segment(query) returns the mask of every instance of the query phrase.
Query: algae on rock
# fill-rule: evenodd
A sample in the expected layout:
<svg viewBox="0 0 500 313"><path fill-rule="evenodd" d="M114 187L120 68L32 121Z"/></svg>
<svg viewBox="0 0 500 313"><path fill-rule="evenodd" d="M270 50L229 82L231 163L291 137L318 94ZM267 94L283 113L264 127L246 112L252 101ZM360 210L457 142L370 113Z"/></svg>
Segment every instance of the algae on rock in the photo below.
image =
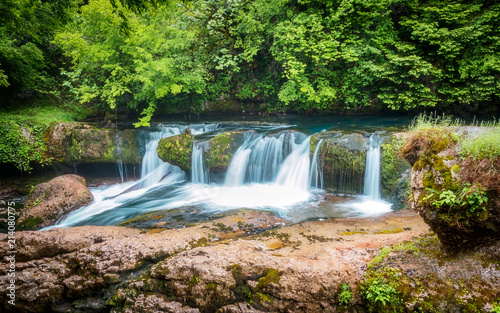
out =
<svg viewBox="0 0 500 313"><path fill-rule="evenodd" d="M401 134L394 134L385 138L381 146L381 167L380 171L381 179L381 189L383 198L389 200L393 203L393 209L399 209L405 206L411 192L409 174L411 167L406 160L402 157L401 152L402 146L404 145L405 141Z"/></svg>

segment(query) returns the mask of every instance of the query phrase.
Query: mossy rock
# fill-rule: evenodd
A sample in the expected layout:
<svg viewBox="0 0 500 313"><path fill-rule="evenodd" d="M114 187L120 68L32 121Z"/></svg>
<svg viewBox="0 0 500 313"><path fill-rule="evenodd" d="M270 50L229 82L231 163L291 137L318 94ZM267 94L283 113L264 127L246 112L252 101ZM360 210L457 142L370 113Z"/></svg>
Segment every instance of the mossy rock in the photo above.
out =
<svg viewBox="0 0 500 313"><path fill-rule="evenodd" d="M126 129L118 132L114 137L114 146L116 158L120 160L126 164L137 164L142 161L142 157L139 152L137 135L137 131L134 129Z"/></svg>
<svg viewBox="0 0 500 313"><path fill-rule="evenodd" d="M88 129L73 129L71 132L71 145L69 148L69 155L71 159L70 161L94 162L115 163L116 159L114 152L115 149L113 141L114 134L111 130Z"/></svg>
<svg viewBox="0 0 500 313"><path fill-rule="evenodd" d="M194 136L186 133L178 135L164 138L159 141L157 151L158 155L162 160L178 167L185 171L191 171L191 160L193 140Z"/></svg>
<svg viewBox="0 0 500 313"><path fill-rule="evenodd" d="M209 140L209 147L205 154L205 158L207 163L207 167L210 168L210 171L225 171L229 166L231 162L233 156L236 151L243 141L243 132L225 132L214 137Z"/></svg>

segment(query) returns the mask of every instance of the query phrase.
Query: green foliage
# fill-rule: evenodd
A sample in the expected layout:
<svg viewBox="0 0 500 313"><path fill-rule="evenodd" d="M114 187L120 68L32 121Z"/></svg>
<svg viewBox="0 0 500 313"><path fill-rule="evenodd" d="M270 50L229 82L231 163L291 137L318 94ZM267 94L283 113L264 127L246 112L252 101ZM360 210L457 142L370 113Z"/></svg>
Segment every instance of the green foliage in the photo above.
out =
<svg viewBox="0 0 500 313"><path fill-rule="evenodd" d="M426 189L427 195L422 199L429 202L434 207L448 212L453 211L459 211L457 212L465 211L474 215L480 215L482 211L486 211L486 205L488 201L486 194L486 189L479 184L472 185L469 183L464 183L464 184L453 189L446 189L441 191L437 191L429 188Z"/></svg>
<svg viewBox="0 0 500 313"><path fill-rule="evenodd" d="M21 120L14 122L13 120L0 122L0 162L12 164L21 171L26 172L30 172L34 164L43 166L51 163L52 159L46 156L47 148L43 140L48 124L39 124Z"/></svg>
<svg viewBox="0 0 500 313"><path fill-rule="evenodd" d="M0 3L0 92L5 97L19 96L26 97L34 93L49 94L59 96L58 85L56 78L57 73L57 67L55 63L59 60L60 55L49 42L54 34L69 19L69 15L75 11L77 1L54 1L5 0Z"/></svg>
<svg viewBox="0 0 500 313"><path fill-rule="evenodd" d="M398 279L399 275L395 270L387 269L382 269L367 276L367 280L361 285L361 294L367 305L369 312L403 312L403 300L402 295L398 290L399 284Z"/></svg>
<svg viewBox="0 0 500 313"><path fill-rule="evenodd" d="M464 158L470 157L477 160L489 159L493 161L494 160L500 158L500 127L496 127L488 128L486 132L480 132L477 136L471 137L467 137L461 141L461 146L460 155Z"/></svg>
<svg viewBox="0 0 500 313"><path fill-rule="evenodd" d="M343 306L347 306L348 305L352 302L353 296L351 289L349 285L345 283L342 283L340 286L339 301L339 305Z"/></svg>
<svg viewBox="0 0 500 313"><path fill-rule="evenodd" d="M493 313L500 313L500 304L496 302L495 302L491 311Z"/></svg>
<svg viewBox="0 0 500 313"><path fill-rule="evenodd" d="M293 9L297 11L288 11L288 18L278 23L274 36L274 43L271 51L276 59L283 67L286 80L279 92L278 97L286 105L296 104L300 109L339 107L343 109L355 109L363 106L375 104L378 79L380 68L384 62L384 55L388 52L387 47L396 39L393 23L390 16L389 4L393 1L334 1L323 3L314 1L302 3Z"/></svg>
<svg viewBox="0 0 500 313"><path fill-rule="evenodd" d="M277 1L269 0L204 0L200 1L136 0L44 1L6 0L0 3L0 94L18 98L49 94L54 99L100 112L127 108L142 115L136 126L148 126L155 111L164 114L180 113L197 114L215 109L239 111L245 107L267 112L294 110L301 112L321 111L406 110L433 108L464 113L480 110L493 112L500 96L500 4L495 1L433 0L414 1L386 0Z"/></svg>
<svg viewBox="0 0 500 313"><path fill-rule="evenodd" d="M55 41L72 60L72 71L67 74L68 80L65 84L72 87L81 103L91 103L104 109L114 109L118 106L127 106L134 109L142 109L143 118L135 126L148 126L155 109L163 104L168 95L175 95L187 92L201 93L204 89L204 68L198 61L193 59L189 51L195 42L195 31L176 26L177 18L170 7L164 6L155 11L149 11L140 16L128 11L126 16L131 29L125 36L120 30L122 19L114 14L115 9L107 0L94 0L81 8L79 18L67 25L66 30L57 34Z"/></svg>

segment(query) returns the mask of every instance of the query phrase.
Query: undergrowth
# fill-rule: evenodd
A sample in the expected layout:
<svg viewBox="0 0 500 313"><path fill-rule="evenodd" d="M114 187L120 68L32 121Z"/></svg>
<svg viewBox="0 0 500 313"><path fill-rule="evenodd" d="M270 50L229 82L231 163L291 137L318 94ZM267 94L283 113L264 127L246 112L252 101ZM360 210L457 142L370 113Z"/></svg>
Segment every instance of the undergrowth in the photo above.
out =
<svg viewBox="0 0 500 313"><path fill-rule="evenodd" d="M484 159L494 160L500 157L500 126L493 127L488 127L483 131L479 133L474 136L469 136L465 138L461 141L461 147L460 154L462 158L471 158L477 160L486 160Z"/></svg>

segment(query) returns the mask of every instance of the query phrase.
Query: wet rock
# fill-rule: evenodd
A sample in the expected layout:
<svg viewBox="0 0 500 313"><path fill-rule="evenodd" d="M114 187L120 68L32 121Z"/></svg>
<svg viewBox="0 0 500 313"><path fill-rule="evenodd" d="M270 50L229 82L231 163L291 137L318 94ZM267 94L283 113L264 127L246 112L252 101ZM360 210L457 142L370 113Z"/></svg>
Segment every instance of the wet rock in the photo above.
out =
<svg viewBox="0 0 500 313"><path fill-rule="evenodd" d="M160 294L152 294L145 296L143 293L134 300L133 304L132 309L125 309L125 312L141 313L156 312L181 313L198 313L201 312L197 309L185 307L180 302L170 301L167 296Z"/></svg>
<svg viewBox="0 0 500 313"><path fill-rule="evenodd" d="M55 308L65 303L71 304L74 300L98 295L107 286L119 283L122 275L135 269L139 272L144 263L159 261L168 256L191 247L193 243L207 235L203 230L199 230L194 234L187 230L174 230L168 233L141 234L139 230L122 227L85 227L55 229L44 232L16 232L17 249L16 258L16 307L8 306L5 292L0 297L0 309L3 313L7 310L18 312L54 312ZM7 235L1 234L0 239L0 288L5 291L10 284L9 269L9 246ZM35 239L37 233L41 237Z"/></svg>
<svg viewBox="0 0 500 313"><path fill-rule="evenodd" d="M318 155L318 166L322 168L324 188L333 193L342 194L359 194L363 192L364 175L366 163L366 154L367 144L365 138L358 133L345 134L335 131L328 131L315 134L311 138L311 154L315 152L316 146L323 139Z"/></svg>
<svg viewBox="0 0 500 313"><path fill-rule="evenodd" d="M407 206L407 198L411 191L410 184L410 177L411 167L408 162L401 156L399 152L404 142L404 133L396 133L385 137L381 145L381 166L380 170L381 180L381 192L383 198L393 203L392 209L400 209Z"/></svg>
<svg viewBox="0 0 500 313"><path fill-rule="evenodd" d="M18 221L20 227L26 229L39 229L48 226L52 224L64 215L82 206L87 205L93 200L93 196L86 186L86 182L84 178L77 175L69 174L56 177L48 182L37 185L29 195Z"/></svg>
<svg viewBox="0 0 500 313"><path fill-rule="evenodd" d="M161 139L158 144L157 152L160 159L171 164L179 167L185 171L191 171L191 161L193 140L194 136L188 133L178 135Z"/></svg>

